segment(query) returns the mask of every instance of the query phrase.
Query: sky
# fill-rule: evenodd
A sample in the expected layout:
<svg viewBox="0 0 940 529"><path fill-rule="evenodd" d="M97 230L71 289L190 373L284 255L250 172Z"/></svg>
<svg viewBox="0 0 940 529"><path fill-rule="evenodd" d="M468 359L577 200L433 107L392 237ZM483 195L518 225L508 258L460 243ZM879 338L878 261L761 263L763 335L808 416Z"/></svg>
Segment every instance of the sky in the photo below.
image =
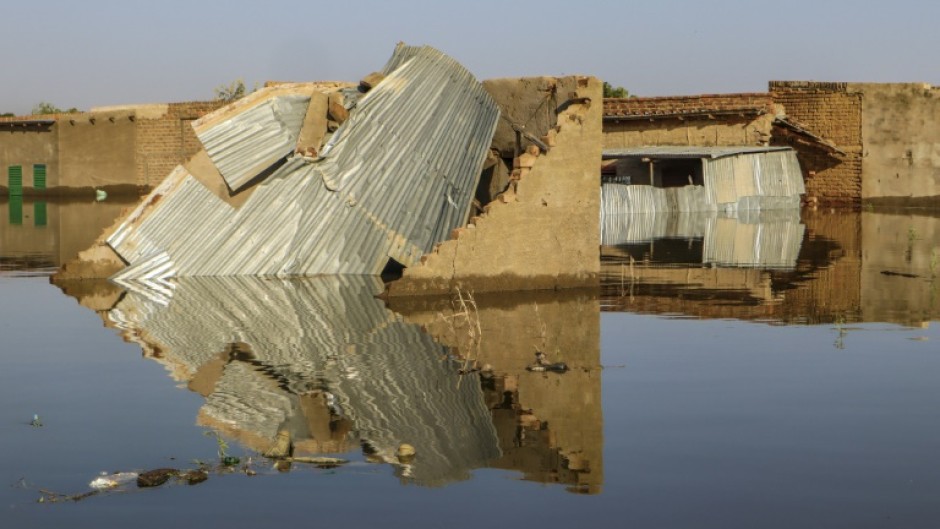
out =
<svg viewBox="0 0 940 529"><path fill-rule="evenodd" d="M768 80L799 80L940 83L940 2L893 0L744 2L735 0L686 1L512 0L435 1L399 0L314 1L270 0L212 2L197 0L0 0L0 112L25 113L42 100L63 108L213 99L214 88L240 78L250 87L268 80L357 80L383 66L397 42L432 45L459 60L479 78L575 74L594 75L640 96L766 91Z"/></svg>

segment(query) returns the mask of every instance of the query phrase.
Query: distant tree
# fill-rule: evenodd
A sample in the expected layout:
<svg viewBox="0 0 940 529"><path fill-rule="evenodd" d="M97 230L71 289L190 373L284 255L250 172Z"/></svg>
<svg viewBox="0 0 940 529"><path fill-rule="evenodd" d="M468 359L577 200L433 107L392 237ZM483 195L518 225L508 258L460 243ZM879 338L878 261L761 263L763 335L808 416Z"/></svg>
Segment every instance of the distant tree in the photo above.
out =
<svg viewBox="0 0 940 529"><path fill-rule="evenodd" d="M247 91L245 84L243 79L239 78L227 85L220 85L214 89L216 100L227 102L232 102L245 96Z"/></svg>
<svg viewBox="0 0 940 529"><path fill-rule="evenodd" d="M36 115L67 113L72 113L79 112L78 108L73 107L66 110L62 109L51 103L45 101L41 101L32 108L31 114Z"/></svg>
<svg viewBox="0 0 940 529"><path fill-rule="evenodd" d="M1 114L0 113L0 117L15 117L15 114L10 112L5 113Z"/></svg>
<svg viewBox="0 0 940 529"><path fill-rule="evenodd" d="M609 83L605 81L603 84L603 97L608 98L623 98L636 97L631 95L627 89L621 86L614 87Z"/></svg>

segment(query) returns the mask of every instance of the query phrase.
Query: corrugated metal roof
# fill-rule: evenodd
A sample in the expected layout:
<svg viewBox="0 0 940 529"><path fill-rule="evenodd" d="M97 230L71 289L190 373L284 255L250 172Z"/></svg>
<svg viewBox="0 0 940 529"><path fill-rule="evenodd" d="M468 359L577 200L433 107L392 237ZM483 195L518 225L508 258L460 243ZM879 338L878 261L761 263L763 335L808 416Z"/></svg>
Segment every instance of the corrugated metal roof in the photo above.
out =
<svg viewBox="0 0 940 529"><path fill-rule="evenodd" d="M768 151L747 152L711 158L703 158L703 186L658 187L650 185L633 185L611 181L604 182L601 187L601 215L641 212L695 211L733 211L756 209L798 208L801 194L805 192L804 182L795 151L787 148Z"/></svg>
<svg viewBox="0 0 940 529"><path fill-rule="evenodd" d="M327 393L332 402L329 410L352 423L351 444L358 446L360 438L415 483L436 485L469 477L469 471L501 456L498 439L476 375L461 381L458 371L462 363L415 324L406 323L374 296L383 289L381 280L374 277L336 276L276 281L250 277L176 278L170 297L155 296L146 288L128 292L106 317L147 351L160 353L149 356L165 365L178 381L188 382L209 364L222 371L200 411L200 420L212 425L224 425L244 438L259 440L256 450L265 449L281 428L289 428L295 443L311 437L300 398L313 392ZM408 466L398 466L394 451L404 442L414 445L419 456ZM219 358L236 343L242 355Z"/></svg>
<svg viewBox="0 0 940 529"><path fill-rule="evenodd" d="M500 113L494 101L466 69L436 49L399 46L395 52L410 55L409 60L390 60L401 65L359 100L355 109L322 151L320 160L292 157L255 188L250 198L237 210L216 197L182 167L177 168L108 239L108 244L132 266L119 275L120 279L144 277L250 275L380 274L389 257L410 266L467 219L472 197Z"/></svg>
<svg viewBox="0 0 940 529"><path fill-rule="evenodd" d="M311 97L309 93L284 93L285 88L278 87L263 89L251 95L252 101L239 101L230 106L222 108L196 121L193 125L196 135L231 190L238 190L259 174L281 160L295 149L303 120ZM283 94L265 98L268 93ZM230 117L225 115L240 110Z"/></svg>
<svg viewBox="0 0 940 529"><path fill-rule="evenodd" d="M686 146L645 146L639 147L604 149L602 157L606 159L623 158L650 158L654 159L685 158L718 158L741 154L749 154L793 150L789 147L777 146L740 146L718 147Z"/></svg>

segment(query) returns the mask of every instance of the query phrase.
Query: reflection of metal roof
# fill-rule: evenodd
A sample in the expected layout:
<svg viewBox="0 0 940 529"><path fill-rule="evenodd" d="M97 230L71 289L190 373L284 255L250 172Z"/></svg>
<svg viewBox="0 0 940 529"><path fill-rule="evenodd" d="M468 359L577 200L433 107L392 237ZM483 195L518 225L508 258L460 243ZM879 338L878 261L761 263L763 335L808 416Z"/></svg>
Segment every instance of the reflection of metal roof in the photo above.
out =
<svg viewBox="0 0 940 529"><path fill-rule="evenodd" d="M647 244L664 239L703 239L702 263L724 267L774 269L793 269L796 265L803 239L805 227L800 220L798 208L757 211L742 211L736 217L720 212L643 212L605 215L602 219L602 245L608 246L632 244Z"/></svg>
<svg viewBox="0 0 940 529"><path fill-rule="evenodd" d="M355 436L367 442L383 460L396 464L395 451L401 443L412 444L418 456L411 464L399 466L399 473L422 485L436 485L469 478L469 472L500 456L499 444L478 375L460 376L461 363L417 325L406 323L374 296L383 289L380 278L364 276L335 276L290 280L272 280L250 277L198 277L174 279L169 294L152 292L144 285L127 293L106 317L139 344L184 381L192 381L199 373L219 369L199 416L209 423L232 428L242 438L258 440L262 446L273 441L279 429L288 428L295 442L312 438L308 419L297 397L321 391L330 393L336 413L352 422ZM240 355L224 355L239 343Z"/></svg>
<svg viewBox="0 0 940 529"><path fill-rule="evenodd" d="M740 146L718 147L684 146L646 146L625 148L603 149L603 159L630 158L673 159L718 158L736 155L773 152L793 150L789 147L777 146Z"/></svg>
<svg viewBox="0 0 940 529"><path fill-rule="evenodd" d="M379 274L390 257L407 266L413 265L456 227L464 223L500 111L478 81L457 62L431 47L399 47L395 52L409 54L409 59L389 61L401 65L359 100L354 110L314 161L293 156L253 189L251 196L237 210L220 199L179 166L106 241L131 266L120 274L121 278L159 278L175 276L362 274ZM245 182L241 174L234 182Z"/></svg>

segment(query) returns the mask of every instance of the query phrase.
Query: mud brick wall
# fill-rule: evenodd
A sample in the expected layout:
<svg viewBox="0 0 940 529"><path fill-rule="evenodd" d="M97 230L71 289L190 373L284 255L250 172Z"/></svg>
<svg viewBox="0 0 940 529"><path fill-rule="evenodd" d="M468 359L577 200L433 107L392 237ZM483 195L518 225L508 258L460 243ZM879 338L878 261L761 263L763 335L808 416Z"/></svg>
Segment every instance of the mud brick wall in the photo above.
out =
<svg viewBox="0 0 940 529"><path fill-rule="evenodd" d="M835 143L845 154L830 154L816 147L795 143L786 136L775 136L773 143L793 146L797 150L806 183L806 197L817 197L820 203L846 205L860 204L862 194L862 95L849 90L846 83L794 81L770 81L769 88L775 102L783 106L787 116L806 126L809 131Z"/></svg>
<svg viewBox="0 0 940 529"><path fill-rule="evenodd" d="M201 145L195 135L191 126L193 121L224 105L221 101L173 103L167 105L166 113L159 117L138 119L136 154L136 184L152 188L160 182L178 165L186 161L201 149Z"/></svg>
<svg viewBox="0 0 940 529"><path fill-rule="evenodd" d="M471 219L470 224L453 232L452 238L440 244L417 265L405 269L403 277L389 285L389 295L433 295L452 292L459 288L476 292L565 288L597 285L598 280L600 236L599 224L602 129L602 97L601 82L595 78L577 77L576 93L558 116L554 146L535 160L530 172L520 177L518 183L485 207L483 215ZM502 108L512 107L531 96L531 84L519 79L517 83L505 82L504 89L493 97Z"/></svg>
<svg viewBox="0 0 940 529"><path fill-rule="evenodd" d="M769 93L742 93L732 94L637 98L608 98L604 100L604 148L618 148L661 145L702 146L721 146L766 145L770 139L772 122L775 114L774 101Z"/></svg>

